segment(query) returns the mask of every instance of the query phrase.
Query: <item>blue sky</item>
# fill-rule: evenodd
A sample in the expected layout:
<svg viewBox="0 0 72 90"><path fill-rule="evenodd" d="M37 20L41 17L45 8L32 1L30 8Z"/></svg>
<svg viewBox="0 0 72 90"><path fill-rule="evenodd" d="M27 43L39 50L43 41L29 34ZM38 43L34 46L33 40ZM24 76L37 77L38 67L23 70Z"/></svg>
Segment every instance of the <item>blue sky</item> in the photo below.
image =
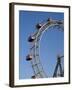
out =
<svg viewBox="0 0 72 90"><path fill-rule="evenodd" d="M31 77L33 74L33 72L30 62L28 62L26 61L26 57L29 53L30 43L27 41L29 36L33 33L37 31L36 30L35 26L37 23L44 22L50 17L50 18L58 20L62 20L64 19L64 15L63 13L51 12L39 12L35 11L37 12L33 11L20 11L19 14L19 79L26 79L31 78ZM42 37L40 43L40 59L42 63L44 69L48 76L48 77L52 77L55 67L56 63L56 58L58 54L61 54L61 56L64 52L64 33L57 30L59 29L56 28L51 28L45 32Z"/></svg>

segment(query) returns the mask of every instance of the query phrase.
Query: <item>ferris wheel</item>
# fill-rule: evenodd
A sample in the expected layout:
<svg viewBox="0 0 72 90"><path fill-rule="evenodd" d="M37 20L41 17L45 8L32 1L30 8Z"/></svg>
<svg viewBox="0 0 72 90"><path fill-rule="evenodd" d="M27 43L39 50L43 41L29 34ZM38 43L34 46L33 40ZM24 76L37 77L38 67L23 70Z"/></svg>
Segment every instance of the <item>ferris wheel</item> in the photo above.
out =
<svg viewBox="0 0 72 90"><path fill-rule="evenodd" d="M40 45L39 44L42 34L47 30L49 30L49 28L53 27L53 28L57 27L59 29L56 29L62 32L64 31L64 26L63 28L64 24L64 21L62 20L54 20L50 18L49 18L44 22L39 23L36 25L36 29L37 29L35 33L34 33L28 37L28 42L30 42L30 51L28 55L26 56L26 60L30 62L33 70L34 75L31 76L31 78L47 78L48 76L44 70L42 65L41 62L39 52ZM57 68L60 67L60 74L58 74L58 75L63 76L64 75L63 71L64 72L61 67L61 63L60 62L61 58L65 57L63 56L58 56L57 60L58 58L57 64L55 68L55 70L53 76L53 77L57 77L57 72Z"/></svg>

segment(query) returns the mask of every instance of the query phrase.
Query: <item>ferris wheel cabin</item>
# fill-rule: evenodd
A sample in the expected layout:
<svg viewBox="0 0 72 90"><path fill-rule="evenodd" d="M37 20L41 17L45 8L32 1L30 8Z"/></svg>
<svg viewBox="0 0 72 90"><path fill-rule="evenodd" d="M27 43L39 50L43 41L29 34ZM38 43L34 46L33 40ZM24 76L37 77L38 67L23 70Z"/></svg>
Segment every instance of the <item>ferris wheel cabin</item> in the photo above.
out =
<svg viewBox="0 0 72 90"><path fill-rule="evenodd" d="M38 29L40 29L42 25L41 24L37 24L36 27Z"/></svg>
<svg viewBox="0 0 72 90"><path fill-rule="evenodd" d="M28 41L29 42L33 42L35 39L35 37L33 36L29 36Z"/></svg>
<svg viewBox="0 0 72 90"><path fill-rule="evenodd" d="M30 78L35 79L36 77L34 75Z"/></svg>
<svg viewBox="0 0 72 90"><path fill-rule="evenodd" d="M31 56L30 54L26 56L26 60L28 61L32 60L32 54Z"/></svg>

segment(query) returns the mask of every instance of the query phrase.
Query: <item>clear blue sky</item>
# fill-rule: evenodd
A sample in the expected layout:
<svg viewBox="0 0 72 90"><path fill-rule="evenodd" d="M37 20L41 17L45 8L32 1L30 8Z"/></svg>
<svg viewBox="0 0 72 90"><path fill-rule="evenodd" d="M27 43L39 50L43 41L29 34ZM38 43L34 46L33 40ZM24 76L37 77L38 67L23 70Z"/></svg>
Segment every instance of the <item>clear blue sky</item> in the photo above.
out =
<svg viewBox="0 0 72 90"><path fill-rule="evenodd" d="M33 74L33 72L30 62L28 62L26 61L26 57L29 53L30 43L27 41L29 36L30 35L35 32L36 32L35 24L36 25L37 23L47 20L50 16L53 19L59 20L63 20L64 18L64 13L50 12L43 12L27 11L20 11L19 14L19 79L26 79L31 78L31 77ZM64 52L64 33L57 30L59 29L56 28L51 28L44 33L40 42L40 59L42 63L43 67L45 71L49 77L52 77L55 67L56 63L56 57L59 53L60 54L62 55Z"/></svg>

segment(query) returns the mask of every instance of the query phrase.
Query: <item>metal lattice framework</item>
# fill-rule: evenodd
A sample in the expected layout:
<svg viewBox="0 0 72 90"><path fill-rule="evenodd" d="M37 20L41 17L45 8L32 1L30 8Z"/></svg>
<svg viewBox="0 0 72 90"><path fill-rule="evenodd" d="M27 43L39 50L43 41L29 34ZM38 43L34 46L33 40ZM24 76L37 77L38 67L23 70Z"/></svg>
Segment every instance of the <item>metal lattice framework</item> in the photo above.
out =
<svg viewBox="0 0 72 90"><path fill-rule="evenodd" d="M30 42L30 51L26 58L27 61L30 61L33 69L34 75L33 74L32 78L47 78L48 77L44 70L40 60L39 53L39 44L41 37L44 31L45 32L47 30L49 30L49 28L54 27L58 27L58 31L59 30L63 32L64 30L63 26L64 24L63 20L53 20L49 18L48 19L45 23L40 23L36 25L36 28L37 30L34 34L30 35L29 39L28 37L28 42Z"/></svg>
<svg viewBox="0 0 72 90"><path fill-rule="evenodd" d="M54 72L53 77L63 77L64 75L64 70L62 68L61 61L63 57L64 59L64 56L59 56L58 54L57 58L57 62ZM58 71L58 69L59 69L59 70Z"/></svg>

